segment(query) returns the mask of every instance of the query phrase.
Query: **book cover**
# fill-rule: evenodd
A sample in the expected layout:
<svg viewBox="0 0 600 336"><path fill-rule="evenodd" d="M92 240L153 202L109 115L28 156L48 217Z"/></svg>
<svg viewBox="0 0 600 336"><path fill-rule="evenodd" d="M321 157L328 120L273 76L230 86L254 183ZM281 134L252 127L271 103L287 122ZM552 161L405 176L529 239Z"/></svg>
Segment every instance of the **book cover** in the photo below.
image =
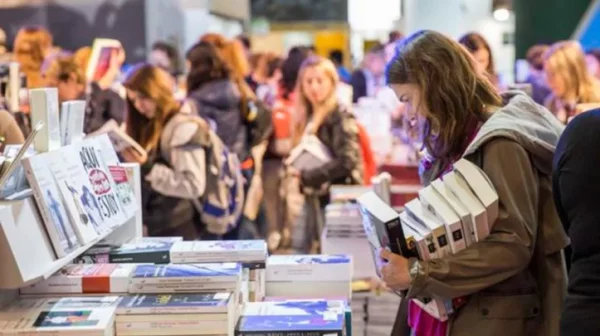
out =
<svg viewBox="0 0 600 336"><path fill-rule="evenodd" d="M213 264L179 264L157 265L141 265L137 266L132 276L131 284L155 284L178 283L193 283L216 282L237 282L240 278L242 270L241 265L237 263L217 263Z"/></svg>
<svg viewBox="0 0 600 336"><path fill-rule="evenodd" d="M470 213L457 197L451 191L444 183L441 179L435 179L431 184L436 191L447 201L450 207L451 207L461 220L466 246L469 246L475 242L475 235L474 228L473 217Z"/></svg>
<svg viewBox="0 0 600 336"><path fill-rule="evenodd" d="M415 199L405 204L405 212L417 223L425 229L431 232L434 237L439 257L443 257L452 254L452 252L445 226L421 203L419 199Z"/></svg>
<svg viewBox="0 0 600 336"><path fill-rule="evenodd" d="M371 246L374 259L376 265L380 265L379 250L382 248L389 248L392 252L403 256L407 258L412 257L418 257L417 251L408 247L406 237L403 231L399 216L395 210L385 203L373 192L369 192L359 197L357 201L361 207L363 226L369 242Z"/></svg>
<svg viewBox="0 0 600 336"><path fill-rule="evenodd" d="M351 281L353 268L352 257L348 255L273 255L268 258L266 272L266 282L275 282L280 281L287 282L291 281L295 282L302 281L312 282L331 281Z"/></svg>
<svg viewBox="0 0 600 336"><path fill-rule="evenodd" d="M183 237L135 237L128 242L129 243L134 244L143 243L147 243L145 242L152 243L156 242L159 243L173 243L183 241Z"/></svg>
<svg viewBox="0 0 600 336"><path fill-rule="evenodd" d="M80 243L85 245L95 240L98 236L98 228L94 226L81 200L81 197L76 187L67 181L62 181L58 183L62 198L71 222L74 224L74 228Z"/></svg>
<svg viewBox="0 0 600 336"><path fill-rule="evenodd" d="M488 218L485 207L477 197L471 190L466 181L453 171L444 174L443 181L450 191L460 202L471 215L473 226L470 231L473 232L473 241L477 242L484 239L490 232L489 228L492 223L488 223Z"/></svg>
<svg viewBox="0 0 600 336"><path fill-rule="evenodd" d="M86 329L97 328L102 329L109 328L110 323L114 320L113 316L110 314L114 314L114 309L83 309L81 310L58 310L42 311L33 324L34 327L41 331L45 329L65 329L82 328Z"/></svg>
<svg viewBox="0 0 600 336"><path fill-rule="evenodd" d="M212 262L240 262L244 263L265 262L267 254L266 242L263 240L240 240L236 241L187 241L175 242L171 250L171 256L172 262L177 263Z"/></svg>
<svg viewBox="0 0 600 336"><path fill-rule="evenodd" d="M343 335L345 323L345 304L341 301L309 300L302 300L294 301L293 300L280 302L250 302L245 305L236 329L236 335L251 335L259 333L276 333L280 335L325 335Z"/></svg>
<svg viewBox="0 0 600 336"><path fill-rule="evenodd" d="M86 104L87 104L85 100L64 101L61 105L60 125L62 146L66 146L83 139L84 132L83 131L85 114Z"/></svg>
<svg viewBox="0 0 600 336"><path fill-rule="evenodd" d="M489 179L481 169L476 165L465 159L461 159L454 164L454 172L464 179L468 184L471 190L477 197L486 209L488 228L491 229L491 227L497 218L499 209L499 200L495 188Z"/></svg>
<svg viewBox="0 0 600 336"><path fill-rule="evenodd" d="M424 188L419 192L419 198L422 204L429 212L435 216L438 221L444 224L446 231L448 240L452 253L457 253L467 247L466 246L461 220L445 199L436 191L432 185Z"/></svg>
<svg viewBox="0 0 600 336"><path fill-rule="evenodd" d="M129 148L134 149L142 158L146 158L147 154L146 150L125 132L122 128L115 120L112 119L107 122L99 129L92 133L87 136L92 137L96 137L103 134L107 135L113 149L117 152L121 152Z"/></svg>
<svg viewBox="0 0 600 336"><path fill-rule="evenodd" d="M185 314L212 313L228 313L232 292L218 292L216 293L182 294L164 295L143 295L127 296L123 298L117 310L117 315L121 315L134 314L138 315L147 314L166 314L170 313Z"/></svg>
<svg viewBox="0 0 600 336"><path fill-rule="evenodd" d="M31 110L30 114L31 118L31 124L36 125L41 121L46 126L39 130L38 134L34 140L34 147L37 153L43 153L59 149L61 146L61 138L59 117L58 92L56 88L41 88L29 90L29 98Z"/></svg>
<svg viewBox="0 0 600 336"><path fill-rule="evenodd" d="M116 308L121 301L121 297L117 296L105 296L93 297L69 297L50 299L47 300L46 304L52 307L52 310L58 310L65 309L63 310L82 309L105 308Z"/></svg>
<svg viewBox="0 0 600 336"><path fill-rule="evenodd" d="M116 249L110 252L109 259L111 263L145 263L168 264L170 261L170 255L171 247L177 243L160 241L145 241L140 243L127 243Z"/></svg>
<svg viewBox="0 0 600 336"><path fill-rule="evenodd" d="M115 54L122 46L118 40L102 38L96 38L94 41L91 55L86 71L86 78L91 82L101 80L108 70L110 65L111 57L115 57Z"/></svg>
<svg viewBox="0 0 600 336"><path fill-rule="evenodd" d="M81 246L69 216L63 204L60 190L57 185L55 177L49 167L52 163L56 163L50 155L58 152L51 152L28 157L22 160L26 176L33 191L34 197L38 205L47 231L55 251L56 255L60 258L65 256Z"/></svg>

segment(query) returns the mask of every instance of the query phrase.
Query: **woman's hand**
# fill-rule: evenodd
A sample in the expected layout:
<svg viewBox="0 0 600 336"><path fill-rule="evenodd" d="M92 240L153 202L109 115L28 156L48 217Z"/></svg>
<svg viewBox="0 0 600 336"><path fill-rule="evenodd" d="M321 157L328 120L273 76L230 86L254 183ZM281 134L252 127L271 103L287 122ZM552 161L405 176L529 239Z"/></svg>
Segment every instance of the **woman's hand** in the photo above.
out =
<svg viewBox="0 0 600 336"><path fill-rule="evenodd" d="M380 270L383 280L386 286L394 290L406 290L410 285L411 278L409 272L408 259L384 249L379 250L379 257L383 260ZM387 263L383 261L387 259Z"/></svg>
<svg viewBox="0 0 600 336"><path fill-rule="evenodd" d="M129 147L120 152L120 154L124 161L130 163L135 163L144 164L147 160L147 158L145 158L141 155L135 150L133 148Z"/></svg>

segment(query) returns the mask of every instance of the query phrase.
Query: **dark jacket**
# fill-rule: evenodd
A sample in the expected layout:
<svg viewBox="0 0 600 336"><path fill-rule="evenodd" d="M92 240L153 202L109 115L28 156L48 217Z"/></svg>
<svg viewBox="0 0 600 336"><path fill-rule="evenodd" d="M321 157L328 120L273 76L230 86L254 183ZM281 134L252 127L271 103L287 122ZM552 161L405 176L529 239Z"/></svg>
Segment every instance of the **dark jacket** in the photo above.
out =
<svg viewBox="0 0 600 336"><path fill-rule="evenodd" d="M310 187L316 189L320 188L324 183L337 184L362 184L363 180L363 172L361 152L358 134L358 126L356 120L348 108L338 106L336 109L327 116L315 134L320 141L329 149L333 159L323 166L310 170L301 171L301 182L302 186Z"/></svg>
<svg viewBox="0 0 600 336"><path fill-rule="evenodd" d="M197 110L200 116L208 121L216 127L215 131L226 146L233 152L237 154L240 160L245 160L248 154L247 143L247 128L243 121L240 109L241 103L241 95L233 82L225 79L206 83L196 90L192 91L188 95L196 104Z"/></svg>
<svg viewBox="0 0 600 336"><path fill-rule="evenodd" d="M468 296L467 303L450 317L448 336L481 335L541 336L558 335L558 323L566 287L564 260L562 250L569 242L559 221L553 202L551 183L552 157L563 127L551 114L522 92L509 92L502 95L506 105L493 113L483 125L465 152L465 157L481 167L495 188L499 198L499 214L488 237L455 254L440 259L421 261L411 258L409 264L412 281L407 297L425 297L454 298ZM425 177L425 184L438 174ZM396 328L396 335L403 335L402 331Z"/></svg>
<svg viewBox="0 0 600 336"><path fill-rule="evenodd" d="M350 84L353 89L353 103L357 103L360 98L367 96L367 81L364 72L360 69L353 71L350 81Z"/></svg>
<svg viewBox="0 0 600 336"><path fill-rule="evenodd" d="M571 242L569 281L568 292L561 320L561 335L600 335L600 243L600 232L598 199L600 195L600 157L597 152L600 141L600 110L596 109L581 114L569 122L560 140L554 157L553 188L556 206L562 223L569 235Z"/></svg>
<svg viewBox="0 0 600 336"><path fill-rule="evenodd" d="M87 102L86 113L84 121L84 133L88 134L94 132L103 126L108 121L113 119L120 124L125 121L126 107L125 100L116 92L111 89L102 89L95 83L90 83L89 92L87 98Z"/></svg>

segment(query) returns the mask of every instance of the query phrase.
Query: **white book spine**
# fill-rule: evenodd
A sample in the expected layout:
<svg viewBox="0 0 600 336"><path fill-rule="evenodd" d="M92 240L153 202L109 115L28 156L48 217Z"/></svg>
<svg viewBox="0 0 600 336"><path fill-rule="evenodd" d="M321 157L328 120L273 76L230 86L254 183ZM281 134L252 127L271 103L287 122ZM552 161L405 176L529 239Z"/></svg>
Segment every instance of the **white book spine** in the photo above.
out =
<svg viewBox="0 0 600 336"><path fill-rule="evenodd" d="M63 102L60 120L62 146L66 146L83 139L83 131L85 114L86 102L82 100L78 100L72 101Z"/></svg>
<svg viewBox="0 0 600 336"><path fill-rule="evenodd" d="M266 270L266 282L291 282L306 281L310 282L319 281L351 281L352 275L352 263L347 263L341 264L269 264Z"/></svg>
<svg viewBox="0 0 600 336"><path fill-rule="evenodd" d="M187 286L188 284L193 285L220 283L234 283L238 280L238 276L201 276L179 277L160 277L139 278L131 278L131 285L176 285Z"/></svg>
<svg viewBox="0 0 600 336"><path fill-rule="evenodd" d="M26 287L20 289L21 294L50 294L73 293L83 293L82 279L81 277L69 276L52 276L46 280L38 282L36 284Z"/></svg>
<svg viewBox="0 0 600 336"><path fill-rule="evenodd" d="M239 287L239 283L232 282L230 283L215 283L193 284L167 284L169 285L161 284L145 284L141 285L132 283L129 287L129 293L138 294L149 294L172 293L191 293L198 292L231 291L236 291Z"/></svg>
<svg viewBox="0 0 600 336"><path fill-rule="evenodd" d="M8 88L9 98L7 102L9 110L14 113L20 111L20 97L19 97L21 86L20 63L16 62L10 62L9 65L9 79Z"/></svg>
<svg viewBox="0 0 600 336"><path fill-rule="evenodd" d="M61 147L61 140L58 104L58 93L56 88L43 88L39 89L33 89L29 91L29 95L31 111L31 121L32 125L36 125L40 121L44 122L45 126L39 132L34 141L34 147L37 153L43 153L55 150Z"/></svg>

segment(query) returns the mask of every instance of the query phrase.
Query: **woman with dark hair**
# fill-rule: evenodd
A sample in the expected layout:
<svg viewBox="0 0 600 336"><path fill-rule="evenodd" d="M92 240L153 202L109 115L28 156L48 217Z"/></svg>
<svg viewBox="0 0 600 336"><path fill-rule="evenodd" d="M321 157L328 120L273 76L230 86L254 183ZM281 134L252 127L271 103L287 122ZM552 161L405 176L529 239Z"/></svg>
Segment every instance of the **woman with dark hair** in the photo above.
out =
<svg viewBox="0 0 600 336"><path fill-rule="evenodd" d="M396 55L388 67L386 80L397 96L406 106L407 113L414 118L426 151L420 171L422 181L426 185L452 170L455 162L463 157L481 168L497 192L499 207L497 219L491 224L488 236L453 254L430 260L409 259L386 250L380 251L382 277L387 286L396 291L407 290L392 335L408 335L407 322L415 335L449 336L468 335L494 335L528 336L558 335L559 321L566 285L563 250L568 244L568 239L560 223L553 203L551 176L553 155L563 126L548 110L537 104L526 94L516 91L500 94L467 51L452 39L433 31L421 31L399 42ZM445 322L437 320L413 302L413 298L437 298L451 303L453 311Z"/></svg>
<svg viewBox="0 0 600 336"><path fill-rule="evenodd" d="M126 162L135 162L140 164L143 178L142 201L143 222L151 236L182 236L187 240L200 238L193 203L185 200L196 200L204 194L206 187L206 177L205 152L203 147L196 144L198 135L209 130L208 125L199 118L193 118L190 109L178 102L174 97L167 72L158 67L146 64L142 64L134 68L124 83L127 93L127 111L126 132L148 152L147 158L141 157L135 150L127 150L120 153Z"/></svg>
<svg viewBox="0 0 600 336"><path fill-rule="evenodd" d="M487 75L494 85L498 85L498 78L496 73L494 60L491 48L486 39L479 33L472 32L463 36L459 39L459 43L463 45L471 54L475 60L480 71L484 71Z"/></svg>
<svg viewBox="0 0 600 336"><path fill-rule="evenodd" d="M189 73L187 77L187 84L188 96L196 105L199 115L210 122L225 145L238 156L241 161L245 160L248 155L248 150L246 145L247 131L240 112L241 96L232 78L230 69L218 53L217 49L211 44L207 42L198 42L188 50L186 57L189 67Z"/></svg>

